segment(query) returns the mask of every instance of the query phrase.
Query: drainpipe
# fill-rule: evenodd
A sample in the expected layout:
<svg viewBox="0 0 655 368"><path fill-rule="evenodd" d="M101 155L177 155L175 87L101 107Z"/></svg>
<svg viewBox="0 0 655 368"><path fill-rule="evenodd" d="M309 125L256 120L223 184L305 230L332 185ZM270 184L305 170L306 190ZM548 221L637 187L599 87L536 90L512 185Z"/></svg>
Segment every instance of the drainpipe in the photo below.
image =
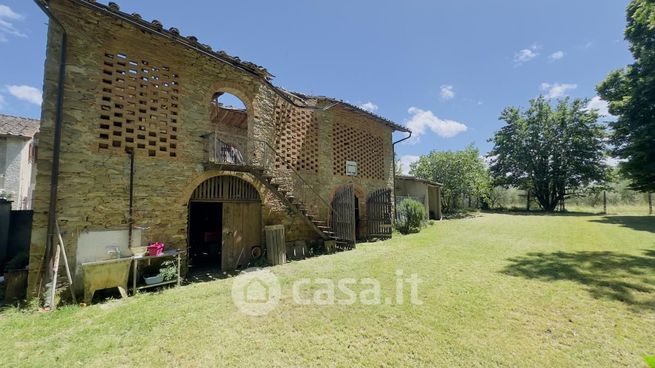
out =
<svg viewBox="0 0 655 368"><path fill-rule="evenodd" d="M412 134L412 131L409 131L407 136L392 143L392 155L393 175L393 179L392 183L393 187L392 189L393 199L393 213L392 224L395 220L396 207L395 194L396 171L395 162L395 145L411 138Z"/></svg>
<svg viewBox="0 0 655 368"><path fill-rule="evenodd" d="M57 96L55 110L53 150L51 173L51 183L49 200L48 219L46 247L43 260L42 266L39 272L39 286L36 297L40 296L43 279L41 275L42 270L48 266L52 253L56 219L59 171L63 113L64 86L66 67L67 41L67 33L61 22L51 13L47 3L43 0L34 0L36 4L56 26L60 28L62 33L60 43L59 68L58 77ZM46 270L50 272L53 270Z"/></svg>
<svg viewBox="0 0 655 368"><path fill-rule="evenodd" d="M133 227L134 223L133 214L134 185L134 174L135 158L135 154L133 150L128 151L130 162L129 190L128 227L128 248L131 248L133 235Z"/></svg>

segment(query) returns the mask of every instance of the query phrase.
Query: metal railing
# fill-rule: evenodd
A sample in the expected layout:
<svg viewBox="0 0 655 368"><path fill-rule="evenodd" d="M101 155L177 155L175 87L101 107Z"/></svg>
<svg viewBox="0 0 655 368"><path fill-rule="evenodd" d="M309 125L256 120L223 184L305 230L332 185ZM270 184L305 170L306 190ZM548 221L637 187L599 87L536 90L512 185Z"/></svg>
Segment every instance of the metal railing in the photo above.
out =
<svg viewBox="0 0 655 368"><path fill-rule="evenodd" d="M218 164L241 165L249 165L250 163L247 157L247 154L235 146L228 143L222 140L214 133L207 135L208 151L208 162Z"/></svg>
<svg viewBox="0 0 655 368"><path fill-rule="evenodd" d="M298 200L297 204L303 205L309 214L320 215L319 207L327 210L325 223L330 227L332 215L335 211L328 201L323 198L318 192L295 168L284 156L277 152L269 142L257 139L250 139L250 142L255 144L250 151L250 154L241 150L234 145L223 141L215 132L206 136L208 143L208 162L223 165L246 166L259 169L274 178L283 179L278 183L280 188ZM280 178L279 173L283 170L290 174L288 178ZM274 172L273 168L276 164L276 158L280 163L280 169Z"/></svg>

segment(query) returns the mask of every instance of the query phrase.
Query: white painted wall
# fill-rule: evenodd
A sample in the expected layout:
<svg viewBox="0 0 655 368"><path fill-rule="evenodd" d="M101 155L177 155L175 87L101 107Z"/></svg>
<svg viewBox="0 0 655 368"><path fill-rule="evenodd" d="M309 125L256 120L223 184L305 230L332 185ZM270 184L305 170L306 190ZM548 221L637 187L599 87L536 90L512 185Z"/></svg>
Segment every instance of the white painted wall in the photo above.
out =
<svg viewBox="0 0 655 368"><path fill-rule="evenodd" d="M6 136L6 162L4 174L4 182L3 189L12 193L12 210L23 209L31 209L32 177L33 164L30 160L30 145L32 140L25 139L20 137Z"/></svg>

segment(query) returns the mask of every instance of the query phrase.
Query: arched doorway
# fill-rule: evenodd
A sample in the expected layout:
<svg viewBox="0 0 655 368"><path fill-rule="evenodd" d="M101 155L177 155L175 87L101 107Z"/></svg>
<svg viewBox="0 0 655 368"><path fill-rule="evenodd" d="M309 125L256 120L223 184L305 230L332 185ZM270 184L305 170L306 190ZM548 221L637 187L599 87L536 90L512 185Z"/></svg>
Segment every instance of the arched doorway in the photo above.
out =
<svg viewBox="0 0 655 368"><path fill-rule="evenodd" d="M244 267L252 260L253 247L261 247L261 199L259 193L253 185L242 179L234 176L217 176L206 180L197 187L192 194L189 203L188 231L190 267L210 267L228 271Z"/></svg>

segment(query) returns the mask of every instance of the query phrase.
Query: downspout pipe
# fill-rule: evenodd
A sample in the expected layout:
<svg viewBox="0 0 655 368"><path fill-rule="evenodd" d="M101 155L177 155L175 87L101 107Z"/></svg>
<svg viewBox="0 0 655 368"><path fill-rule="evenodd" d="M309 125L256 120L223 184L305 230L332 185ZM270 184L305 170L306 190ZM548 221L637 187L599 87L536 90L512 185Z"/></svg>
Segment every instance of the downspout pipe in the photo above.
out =
<svg viewBox="0 0 655 368"><path fill-rule="evenodd" d="M393 186L392 190L393 194L393 215L392 222L395 221L396 206L395 193L396 174L395 159L396 159L395 152L395 148L396 144L400 143L409 139L412 137L412 132L410 129L407 136L392 143L392 152L393 178L392 184Z"/></svg>
<svg viewBox="0 0 655 368"><path fill-rule="evenodd" d="M43 275L41 272L48 267L52 254L55 232L58 191L58 186L60 166L61 141L63 121L64 86L66 69L67 53L67 33L62 23L52 14L46 1L42 0L33 0L36 4L45 14L61 31L58 79L57 93L55 109L53 148L49 202L47 232L46 248L41 269L39 273L39 287L36 295L39 296L43 285Z"/></svg>

